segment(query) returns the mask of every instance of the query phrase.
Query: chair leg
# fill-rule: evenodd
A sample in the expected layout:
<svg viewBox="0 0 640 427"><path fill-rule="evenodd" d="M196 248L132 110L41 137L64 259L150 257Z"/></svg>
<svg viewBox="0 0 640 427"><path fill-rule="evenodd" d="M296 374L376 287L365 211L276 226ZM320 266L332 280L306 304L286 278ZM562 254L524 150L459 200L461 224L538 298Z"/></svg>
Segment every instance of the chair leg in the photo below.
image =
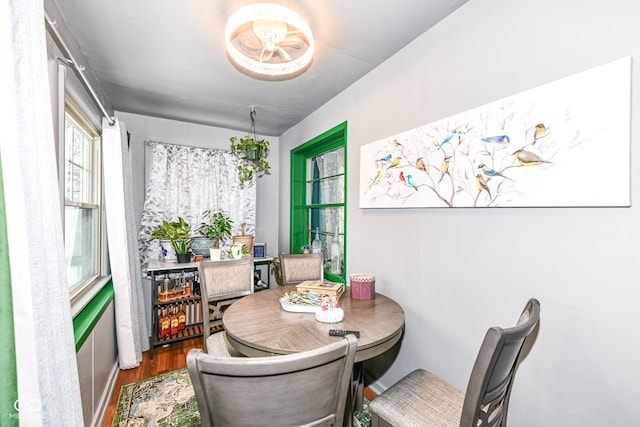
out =
<svg viewBox="0 0 640 427"><path fill-rule="evenodd" d="M373 413L371 415L371 427L393 427L393 426L377 415L377 414Z"/></svg>

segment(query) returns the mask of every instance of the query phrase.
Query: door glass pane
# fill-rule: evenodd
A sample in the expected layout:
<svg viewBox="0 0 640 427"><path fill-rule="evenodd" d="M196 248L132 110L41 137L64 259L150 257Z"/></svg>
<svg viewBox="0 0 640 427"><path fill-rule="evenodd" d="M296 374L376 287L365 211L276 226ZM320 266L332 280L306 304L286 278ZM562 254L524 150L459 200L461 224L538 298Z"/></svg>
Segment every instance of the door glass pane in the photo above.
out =
<svg viewBox="0 0 640 427"><path fill-rule="evenodd" d="M311 239L314 239L316 227L318 228L320 233L320 238L322 242L322 249L325 259L327 259L331 245L337 227L341 242L343 240L344 208L342 205L337 207L333 207L313 208L309 210L310 214L309 221L311 225Z"/></svg>
<svg viewBox="0 0 640 427"><path fill-rule="evenodd" d="M340 174L344 174L344 147L340 147L335 149L314 157L307 159L307 182L316 179L320 179Z"/></svg>
<svg viewBox="0 0 640 427"><path fill-rule="evenodd" d="M344 203L344 176L340 175L318 181L312 181L307 183L307 204L311 205L324 204L329 204Z"/></svg>

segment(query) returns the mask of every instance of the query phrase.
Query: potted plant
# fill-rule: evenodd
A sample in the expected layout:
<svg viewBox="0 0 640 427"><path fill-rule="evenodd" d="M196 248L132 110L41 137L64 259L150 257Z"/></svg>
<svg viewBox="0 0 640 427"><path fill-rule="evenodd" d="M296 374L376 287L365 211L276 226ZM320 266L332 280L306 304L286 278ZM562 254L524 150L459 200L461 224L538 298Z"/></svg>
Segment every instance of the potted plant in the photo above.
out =
<svg viewBox="0 0 640 427"><path fill-rule="evenodd" d="M163 250L163 256L165 260L170 260L174 258L178 258L178 262L188 262L190 258L189 249L193 240L189 235L192 227L182 217L178 217L178 221L170 221L164 220L157 229L152 232L151 236L151 240L155 239L159 239ZM164 243L168 241L176 256L172 257L170 252Z"/></svg>
<svg viewBox="0 0 640 427"><path fill-rule="evenodd" d="M240 157L243 163L238 166L239 178L241 183L251 180L254 176L259 177L269 173L270 165L266 158L268 157L270 145L269 141L264 139L259 139L255 136L247 135L241 138L235 137L230 138L231 144L231 151Z"/></svg>
<svg viewBox="0 0 640 427"><path fill-rule="evenodd" d="M219 211L214 213L212 210L204 210L203 215L207 221L201 223L198 229L199 233L205 236L213 241L212 248L218 250L210 250L210 258L213 260L220 259L220 250L219 252L220 241L226 237L231 235L233 222L230 217Z"/></svg>

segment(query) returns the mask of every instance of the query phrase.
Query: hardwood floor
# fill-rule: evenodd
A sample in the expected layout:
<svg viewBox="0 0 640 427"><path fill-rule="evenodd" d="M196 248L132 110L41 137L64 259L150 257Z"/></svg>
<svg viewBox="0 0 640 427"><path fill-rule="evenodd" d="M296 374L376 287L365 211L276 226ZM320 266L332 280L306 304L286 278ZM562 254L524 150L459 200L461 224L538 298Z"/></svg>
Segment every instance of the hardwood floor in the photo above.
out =
<svg viewBox="0 0 640 427"><path fill-rule="evenodd" d="M139 367L127 370L120 370L113 391L105 416L102 427L111 427L113 421L121 386L128 384L181 368L186 367L186 356L190 349L195 348L203 348L203 341L202 337L198 337L171 344L165 347L156 347L154 351L154 359L150 358L149 352L143 353L143 358ZM363 394L367 399L372 400L376 397L375 393L366 386Z"/></svg>

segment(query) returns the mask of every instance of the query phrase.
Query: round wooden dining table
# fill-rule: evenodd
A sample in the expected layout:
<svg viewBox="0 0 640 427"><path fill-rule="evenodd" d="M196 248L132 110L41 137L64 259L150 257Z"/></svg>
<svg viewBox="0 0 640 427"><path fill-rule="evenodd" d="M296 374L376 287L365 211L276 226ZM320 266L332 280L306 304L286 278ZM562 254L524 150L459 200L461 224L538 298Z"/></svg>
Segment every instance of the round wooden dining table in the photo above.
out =
<svg viewBox="0 0 640 427"><path fill-rule="evenodd" d="M295 291L293 286L260 291L242 298L228 307L223 315L223 323L229 343L243 354L252 357L282 355L315 349L332 343L341 338L329 335L329 329L360 331L352 375L352 385L349 391L345 417L345 426L351 426L353 412L362 410L363 400L364 374L362 362L383 353L392 347L401 339L404 329L404 311L395 301L383 295L376 293L374 299L363 300L350 297L348 288L340 298L339 303L345 314L344 319L336 323L323 323L316 320L314 313L289 312L283 309L279 301L285 293Z"/></svg>
<svg viewBox="0 0 640 427"><path fill-rule="evenodd" d="M242 353L251 357L288 354L315 349L333 342L341 337L329 336L329 330L334 329L360 331L355 361L360 363L383 353L399 341L404 329L404 311L395 301L381 294L375 294L375 298L366 300L351 298L348 288L340 298L339 303L345 314L343 321L336 323L322 323L316 320L314 313L305 313L285 311L278 301L285 293L295 291L294 287L279 287L258 292L240 299L227 308L223 316L223 322L229 342Z"/></svg>

